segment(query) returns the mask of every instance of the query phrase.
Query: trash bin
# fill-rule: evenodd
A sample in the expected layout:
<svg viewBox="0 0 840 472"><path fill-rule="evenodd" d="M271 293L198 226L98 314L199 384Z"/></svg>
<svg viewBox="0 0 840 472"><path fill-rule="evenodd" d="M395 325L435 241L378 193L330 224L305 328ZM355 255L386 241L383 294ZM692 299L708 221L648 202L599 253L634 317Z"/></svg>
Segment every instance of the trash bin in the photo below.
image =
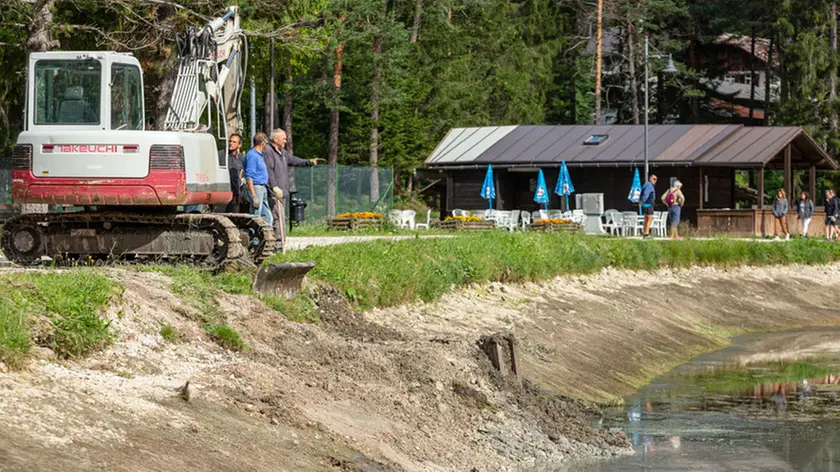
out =
<svg viewBox="0 0 840 472"><path fill-rule="evenodd" d="M297 198L292 198L291 203L291 209L290 213L291 221L295 223L301 223L305 221L305 210L307 203L303 199Z"/></svg>

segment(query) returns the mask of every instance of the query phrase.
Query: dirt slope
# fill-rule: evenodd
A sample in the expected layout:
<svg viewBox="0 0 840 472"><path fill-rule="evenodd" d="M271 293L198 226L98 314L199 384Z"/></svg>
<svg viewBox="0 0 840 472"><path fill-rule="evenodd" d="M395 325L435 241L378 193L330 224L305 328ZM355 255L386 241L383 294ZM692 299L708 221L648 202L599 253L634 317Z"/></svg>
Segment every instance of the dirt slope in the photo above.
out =
<svg viewBox="0 0 840 472"><path fill-rule="evenodd" d="M564 395L604 402L613 401L695 353L721 347L731 334L745 331L840 323L840 266L719 270L706 268L651 274L608 271L593 276L562 278L540 285L489 285L453 293L437 303L355 313L335 292L319 291L318 300L324 322L320 325L293 324L249 296L225 296L219 301L250 348L246 353L230 353L216 346L192 320L196 313L166 290L170 281L161 275L112 270L107 273L125 285L124 297L108 312L119 340L104 351L79 362L54 361L47 350L24 371L0 374L0 470L105 470L146 471L197 470L280 470L449 471L552 470L561 462L581 456L605 456L627 452L625 439L591 429L596 413L573 401L497 375L476 343L482 335L512 331L519 341L523 376ZM179 343L166 343L158 333L162 323L171 323L185 338ZM191 400L183 401L176 389L190 380Z"/></svg>
<svg viewBox="0 0 840 472"><path fill-rule="evenodd" d="M440 337L403 329L383 327L352 311L336 293L320 292L319 301L325 322L320 326L291 323L249 296L225 296L219 301L249 346L248 352L235 354L218 348L191 319L196 319L194 311L167 291L168 279L156 274L112 270L107 273L125 286L123 298L108 312L119 339L105 351L78 362L55 361L46 350L26 371L0 374L0 470L151 470L291 470L415 470L528 470L582 456L607 456L627 451L624 439L591 430L592 413L570 400L540 393L497 375L476 345L477 337ZM162 323L172 324L184 337L181 343L166 343L158 333ZM177 389L190 380L190 402L182 400Z"/></svg>
<svg viewBox="0 0 840 472"><path fill-rule="evenodd" d="M616 402L656 376L683 362L695 354L723 347L732 335L745 332L779 330L798 326L840 325L840 265L814 267L799 266L725 269L705 268L660 272L656 274L609 270L593 276L559 278L547 284L509 285L494 284L448 295L438 303L371 312L368 316L396 329L412 330L457 338L475 336L488 331L505 330L515 333L523 347L524 375L545 387L565 395L602 403Z"/></svg>

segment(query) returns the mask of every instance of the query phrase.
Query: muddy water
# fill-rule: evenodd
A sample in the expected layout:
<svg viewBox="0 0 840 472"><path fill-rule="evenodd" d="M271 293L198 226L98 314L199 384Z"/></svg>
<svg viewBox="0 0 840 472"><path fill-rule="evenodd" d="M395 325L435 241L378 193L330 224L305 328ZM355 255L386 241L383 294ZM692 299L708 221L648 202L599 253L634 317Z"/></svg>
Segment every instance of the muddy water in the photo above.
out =
<svg viewBox="0 0 840 472"><path fill-rule="evenodd" d="M657 379L626 400L626 407L607 411L598 426L622 432L633 442L634 455L604 462L571 465L567 470L613 471L618 470L707 470L840 471L840 329L820 329L745 336L737 339L729 348L700 357Z"/></svg>

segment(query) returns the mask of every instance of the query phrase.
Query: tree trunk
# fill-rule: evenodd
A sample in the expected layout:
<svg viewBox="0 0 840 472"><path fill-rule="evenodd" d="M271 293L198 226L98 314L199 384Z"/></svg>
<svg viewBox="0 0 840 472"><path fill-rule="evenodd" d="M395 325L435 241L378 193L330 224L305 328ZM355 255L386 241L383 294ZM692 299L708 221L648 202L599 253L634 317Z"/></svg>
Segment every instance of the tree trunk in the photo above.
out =
<svg viewBox="0 0 840 472"><path fill-rule="evenodd" d="M665 118L667 116L665 91L666 92L664 81L664 73L660 72L657 75L657 123L664 124Z"/></svg>
<svg viewBox="0 0 840 472"><path fill-rule="evenodd" d="M598 0L597 5L597 19L596 42L595 69L595 97L594 120L594 124L596 125L600 124L601 106L601 78L602 56L603 6L603 0Z"/></svg>
<svg viewBox="0 0 840 472"><path fill-rule="evenodd" d="M272 119L271 106L271 93L267 91L264 96L264 120L262 128L263 132L270 133L271 129L271 123Z"/></svg>
<svg viewBox="0 0 840 472"><path fill-rule="evenodd" d="M290 64L287 64L285 68L286 81L284 93L283 127L287 136L286 150L290 153L294 154L293 149L293 136L292 132L293 122L292 114L293 110L293 99L292 90L293 84L292 69Z"/></svg>
<svg viewBox="0 0 840 472"><path fill-rule="evenodd" d="M342 72L343 62L342 64L344 44L338 44L335 53L335 61L333 73L333 96L330 105L329 150L328 157L329 172L328 173L328 191L327 212L329 217L334 217L336 213L336 171L338 154L339 122L340 115L339 104L341 88Z"/></svg>
<svg viewBox="0 0 840 472"><path fill-rule="evenodd" d="M39 0L34 3L32 19L27 32L28 36L25 44L28 52L46 52L60 45L58 41L52 39L50 29L53 22L53 16L52 11L55 5L55 0ZM36 213L47 213L49 208L47 204L21 204L21 213L25 214Z"/></svg>
<svg viewBox="0 0 840 472"><path fill-rule="evenodd" d="M370 198L372 203L378 201L380 189L378 171L379 153L378 155L379 141L380 97L380 89L382 72L381 67L381 58L383 37L379 36L374 39L373 48L373 69L371 87L371 124L370 147L370 162L371 166L370 181Z"/></svg>
<svg viewBox="0 0 840 472"><path fill-rule="evenodd" d="M53 15L52 11L55 5L55 0L38 0L33 2L33 9L32 20L28 28L28 36L25 45L28 52L46 52L60 46L59 40L52 40L50 29L53 22Z"/></svg>
<svg viewBox="0 0 840 472"><path fill-rule="evenodd" d="M695 33L690 41L689 50L689 58L691 70L697 70L696 47L696 41L697 33ZM692 123L697 124L699 121L699 101L697 97L692 97L690 101L691 107ZM696 91L698 87L698 83L695 77L692 82L692 89Z"/></svg>
<svg viewBox="0 0 840 472"><path fill-rule="evenodd" d="M765 94L764 101L765 99L763 125L768 127L770 123L769 120L771 105L771 90L773 66L773 53L774 43L771 38L768 48L767 60L765 72L765 80L764 84L765 88Z"/></svg>
<svg viewBox="0 0 840 472"><path fill-rule="evenodd" d="M837 1L832 1L830 7L830 16L829 23L830 27L829 36L829 40L832 58L832 62L829 68L829 95L830 117L830 129L833 133L838 127L838 119L836 99L837 97L837 9Z"/></svg>
<svg viewBox="0 0 840 472"><path fill-rule="evenodd" d="M569 80L569 124L573 125L576 124L576 88L575 71L573 70Z"/></svg>
<svg viewBox="0 0 840 472"><path fill-rule="evenodd" d="M628 56L629 75L633 124L640 125L638 88L635 66L635 53L633 24L632 17L632 13L628 13L627 32Z"/></svg>
<svg viewBox="0 0 840 472"><path fill-rule="evenodd" d="M756 82L755 77L755 60L756 30L753 26L751 33L751 54L749 59L751 83L750 92L750 96L749 113L748 124L752 124L754 119L755 97Z"/></svg>
<svg viewBox="0 0 840 472"><path fill-rule="evenodd" d="M419 32L421 24L421 20L423 4L423 0L417 0L414 20L411 38L410 41L412 43L416 43L419 38Z"/></svg>

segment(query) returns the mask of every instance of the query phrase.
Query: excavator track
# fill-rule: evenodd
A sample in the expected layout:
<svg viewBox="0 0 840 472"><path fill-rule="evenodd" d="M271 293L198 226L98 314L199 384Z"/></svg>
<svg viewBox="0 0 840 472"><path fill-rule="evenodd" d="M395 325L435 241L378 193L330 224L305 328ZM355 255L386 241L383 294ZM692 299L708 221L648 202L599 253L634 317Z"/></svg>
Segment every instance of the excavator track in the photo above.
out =
<svg viewBox="0 0 840 472"><path fill-rule="evenodd" d="M23 265L40 265L43 255L59 262L73 262L98 260L129 262L184 262L217 268L221 268L233 263L245 261L258 264L271 254L275 243L272 228L262 220L249 215L191 214L142 214L115 212L83 212L59 214L31 214L15 216L5 223L0 241L3 252L10 261Z"/></svg>
<svg viewBox="0 0 840 472"><path fill-rule="evenodd" d="M229 219L240 229L240 237L249 254L249 259L257 265L258 265L275 253L276 240L272 226L268 224L265 220L248 214L232 213L219 214Z"/></svg>

